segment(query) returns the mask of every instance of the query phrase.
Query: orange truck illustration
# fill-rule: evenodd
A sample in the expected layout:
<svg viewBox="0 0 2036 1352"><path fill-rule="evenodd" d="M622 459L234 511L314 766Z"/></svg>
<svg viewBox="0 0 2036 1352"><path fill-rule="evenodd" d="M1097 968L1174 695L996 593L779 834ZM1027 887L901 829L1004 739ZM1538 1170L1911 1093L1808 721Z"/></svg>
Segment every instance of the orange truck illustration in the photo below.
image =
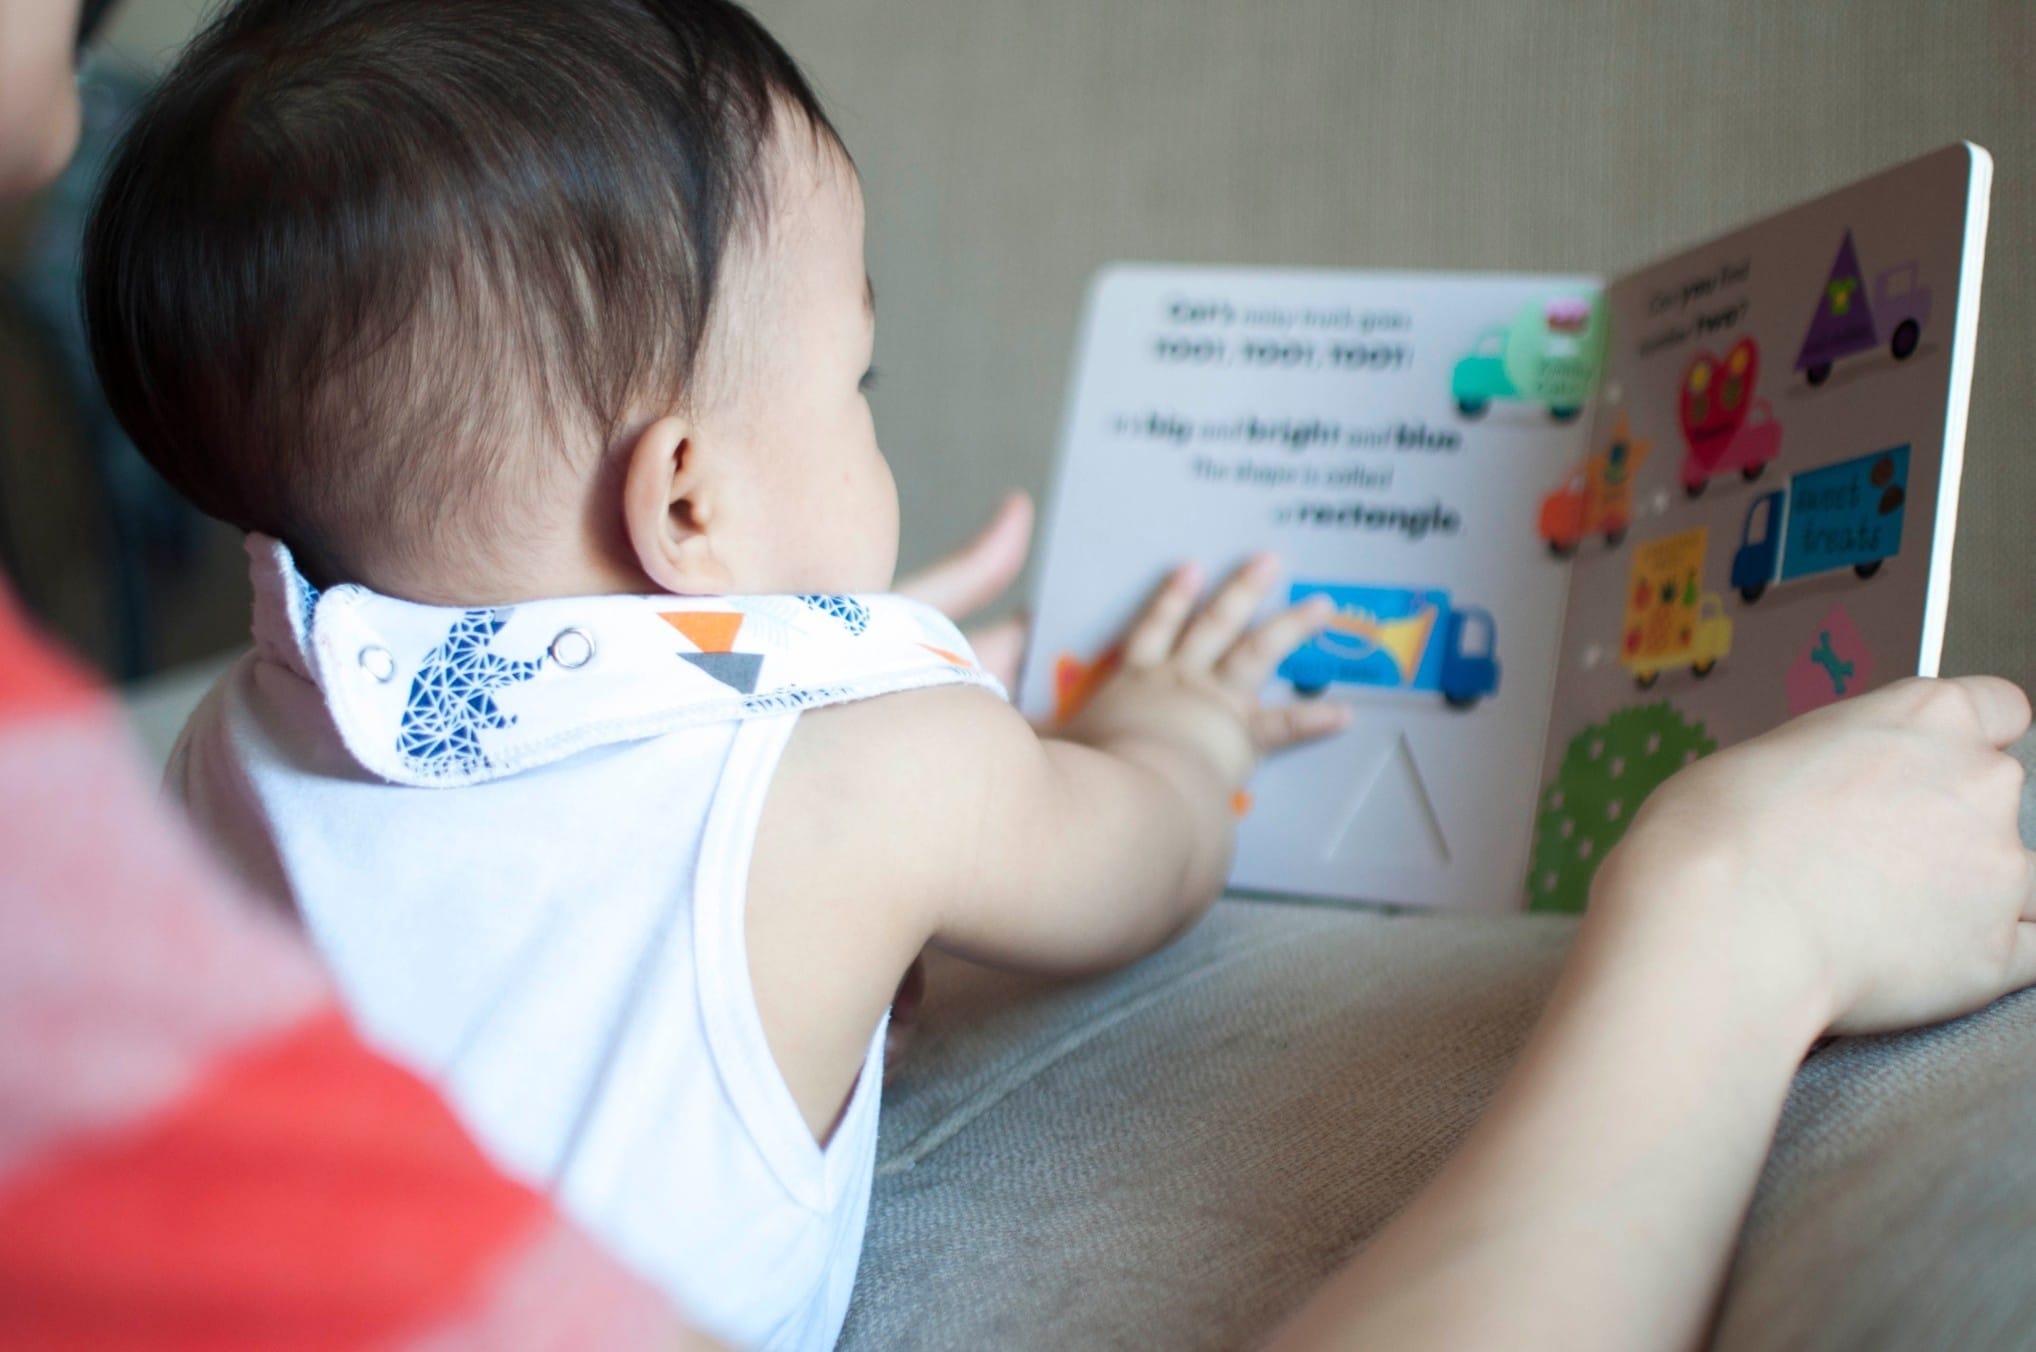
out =
<svg viewBox="0 0 2036 1352"><path fill-rule="evenodd" d="M1642 689L1651 687L1664 671L1686 668L1699 678L1707 676L1731 648L1733 628L1719 595L1701 590L1707 547L1707 530L1700 527L1638 546L1632 560L1619 660Z"/></svg>
<svg viewBox="0 0 2036 1352"><path fill-rule="evenodd" d="M1632 438L1625 415L1621 413L1607 448L1587 460L1573 472L1568 481L1541 500L1537 533L1557 557L1568 556L1589 535L1601 535L1609 548L1620 545L1632 520L1632 490L1637 471L1649 453L1650 443Z"/></svg>

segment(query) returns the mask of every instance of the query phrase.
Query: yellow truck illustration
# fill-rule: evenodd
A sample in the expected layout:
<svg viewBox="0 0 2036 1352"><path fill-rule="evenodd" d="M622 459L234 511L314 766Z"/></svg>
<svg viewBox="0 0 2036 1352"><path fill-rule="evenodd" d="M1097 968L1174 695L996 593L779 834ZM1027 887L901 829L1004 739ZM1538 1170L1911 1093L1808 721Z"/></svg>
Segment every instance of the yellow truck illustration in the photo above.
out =
<svg viewBox="0 0 2036 1352"><path fill-rule="evenodd" d="M1730 651L1733 627L1719 595L1701 590L1707 547L1707 529L1700 527L1638 546L1632 561L1619 660L1643 689L1651 687L1665 670L1688 668L1697 678L1707 676Z"/></svg>

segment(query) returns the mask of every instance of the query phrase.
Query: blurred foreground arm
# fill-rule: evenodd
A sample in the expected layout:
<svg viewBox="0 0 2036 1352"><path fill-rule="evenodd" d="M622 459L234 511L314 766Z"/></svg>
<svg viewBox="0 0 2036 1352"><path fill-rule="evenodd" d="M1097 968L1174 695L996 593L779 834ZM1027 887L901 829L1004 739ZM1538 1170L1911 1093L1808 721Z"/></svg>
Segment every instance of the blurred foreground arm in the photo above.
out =
<svg viewBox="0 0 2036 1352"><path fill-rule="evenodd" d="M540 1193L497 1172L428 1085L369 1050L345 1021L330 983L279 907L232 887L156 800L110 698L27 635L0 580L0 1347L360 1347L411 1346L700 1347L661 1299L558 1216Z"/></svg>

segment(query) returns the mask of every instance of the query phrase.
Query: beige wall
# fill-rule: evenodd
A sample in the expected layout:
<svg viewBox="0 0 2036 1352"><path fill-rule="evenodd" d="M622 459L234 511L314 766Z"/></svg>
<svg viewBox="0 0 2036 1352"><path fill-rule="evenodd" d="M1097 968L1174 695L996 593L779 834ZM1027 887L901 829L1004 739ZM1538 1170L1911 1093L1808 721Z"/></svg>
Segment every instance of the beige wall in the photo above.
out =
<svg viewBox="0 0 2036 1352"><path fill-rule="evenodd" d="M871 263L881 296L879 421L901 481L908 563L955 541L1008 483L1040 491L1049 471L1082 283L1094 266L1118 258L1369 266L1618 269L1954 138L1972 138L1995 152L1997 182L1947 666L2036 677L2036 577L2025 541L2036 470L2024 424L2036 363L2036 5L2023 0L1749 0L1675 5L1605 0L1063 0L754 0L759 13L812 72L866 173L871 211ZM113 36L142 56L171 47L205 5L199 0L134 0Z"/></svg>
<svg viewBox="0 0 2036 1352"><path fill-rule="evenodd" d="M110 15L102 37L105 43L121 55L133 61L153 65L161 64L185 42L204 17L214 9L216 0L128 0Z"/></svg>
<svg viewBox="0 0 2036 1352"><path fill-rule="evenodd" d="M1655 4L1604 0L1361 2L1357 0L1025 0L1021 3L756 0L756 8L816 78L865 172L871 211L871 263L880 296L878 420L902 483L908 561L953 541L1007 482L1039 490L1049 471L1083 278L1113 257L1361 266L1618 269L1944 142L1972 138L1995 152L1997 181L1947 666L2036 676L2036 574L2025 542L2036 477L2025 413L2036 368L2036 79L2036 5L2016 0Z"/></svg>

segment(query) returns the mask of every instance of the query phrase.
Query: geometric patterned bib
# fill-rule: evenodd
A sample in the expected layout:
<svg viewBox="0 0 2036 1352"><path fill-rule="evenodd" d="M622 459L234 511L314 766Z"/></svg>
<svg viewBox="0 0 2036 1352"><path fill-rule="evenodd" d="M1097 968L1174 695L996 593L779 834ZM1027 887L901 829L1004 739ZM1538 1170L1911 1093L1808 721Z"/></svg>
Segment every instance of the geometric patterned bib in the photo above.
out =
<svg viewBox="0 0 2036 1352"><path fill-rule="evenodd" d="M700 597L620 595L548 599L488 608L427 607L346 584L318 593L298 572L286 546L264 536L248 537L258 650L317 686L347 748L364 769L392 783L446 787L483 782L597 747L707 723L774 715L934 685L972 684L1005 698L1002 685L978 667L960 630L931 607L895 595Z"/></svg>

